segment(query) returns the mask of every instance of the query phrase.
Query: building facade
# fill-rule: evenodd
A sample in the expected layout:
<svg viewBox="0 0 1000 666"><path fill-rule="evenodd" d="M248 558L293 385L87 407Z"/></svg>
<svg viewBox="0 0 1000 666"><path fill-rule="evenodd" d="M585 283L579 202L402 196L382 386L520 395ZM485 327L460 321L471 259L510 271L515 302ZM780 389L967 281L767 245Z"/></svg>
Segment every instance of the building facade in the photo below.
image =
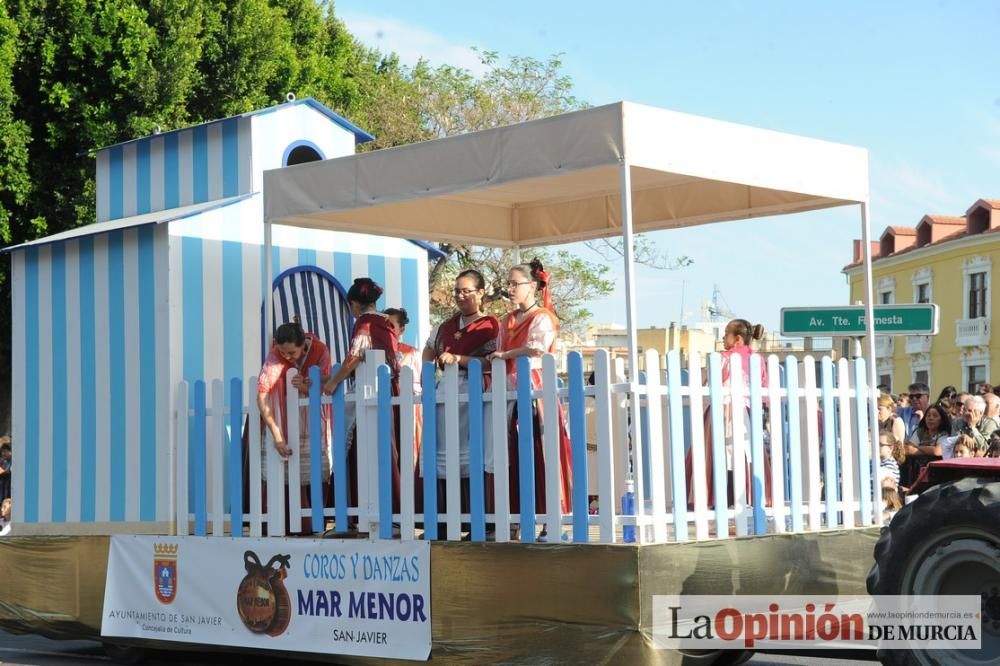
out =
<svg viewBox="0 0 1000 666"><path fill-rule="evenodd" d="M1000 261L1000 213L1000 200L979 199L961 216L926 215L913 227L888 226L871 248L873 263L873 296L877 304L936 303L940 311L940 326L938 335L876 336L877 380L895 392L903 391L911 382L924 382L930 386L934 399L941 388L952 385L962 390L974 390L978 384L1000 382L1000 356L992 353L994 340L991 326L994 285L992 267ZM863 244L856 239L852 263L845 268L852 304L863 301Z"/></svg>

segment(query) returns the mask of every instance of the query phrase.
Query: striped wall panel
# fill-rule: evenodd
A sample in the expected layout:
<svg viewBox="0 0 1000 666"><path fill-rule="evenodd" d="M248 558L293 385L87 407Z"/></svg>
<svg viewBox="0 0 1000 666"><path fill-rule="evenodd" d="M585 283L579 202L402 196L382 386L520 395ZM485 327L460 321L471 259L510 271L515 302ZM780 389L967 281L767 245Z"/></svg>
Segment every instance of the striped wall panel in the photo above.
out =
<svg viewBox="0 0 1000 666"><path fill-rule="evenodd" d="M261 318L264 289L262 284L263 254L260 197L252 197L169 225L171 332L171 381L226 379L256 375L262 362ZM313 266L333 276L347 290L354 278L368 275L373 268L386 291L377 307L405 307L411 320L402 340L419 348L429 333L429 315L426 303L427 257L425 251L405 240L274 226L272 261L272 280L294 267Z"/></svg>
<svg viewBox="0 0 1000 666"><path fill-rule="evenodd" d="M14 254L14 339L39 345L30 358L16 354L13 368L15 433L21 464L15 466L18 520L27 523L166 520L167 509L158 462L166 448L169 408L168 377L157 371L169 342L166 332L166 254L156 248L166 248L166 229L146 226L32 248Z"/></svg>
<svg viewBox="0 0 1000 666"><path fill-rule="evenodd" d="M97 218L99 222L240 195L251 191L251 118L231 118L226 120L106 148L97 154Z"/></svg>
<svg viewBox="0 0 1000 666"><path fill-rule="evenodd" d="M171 322L179 327L171 346L177 380L225 379L255 375L259 370L263 353L261 339L263 291L259 276L263 262L263 247L255 244L187 236L171 236L171 265L180 268L171 273L172 304L179 320ZM341 254L333 251L275 247L272 258L274 278L290 269L302 266L314 266L331 275L346 289L355 277L365 276L372 265L383 267L382 282L385 292L377 307L405 307L410 315L411 322L402 340L419 348L422 344L421 331L429 328L428 313L421 305L420 293L426 282L426 259L415 257L395 257ZM288 319L281 311L290 312L293 308L278 301L276 324ZM308 316L302 323L309 328Z"/></svg>
<svg viewBox="0 0 1000 666"><path fill-rule="evenodd" d="M290 146L305 143L315 147L325 159L354 154L356 136L317 111L305 105L287 105L269 112L246 117L235 117L105 148L97 153L97 218L98 222L226 198L262 189L262 171L281 167Z"/></svg>

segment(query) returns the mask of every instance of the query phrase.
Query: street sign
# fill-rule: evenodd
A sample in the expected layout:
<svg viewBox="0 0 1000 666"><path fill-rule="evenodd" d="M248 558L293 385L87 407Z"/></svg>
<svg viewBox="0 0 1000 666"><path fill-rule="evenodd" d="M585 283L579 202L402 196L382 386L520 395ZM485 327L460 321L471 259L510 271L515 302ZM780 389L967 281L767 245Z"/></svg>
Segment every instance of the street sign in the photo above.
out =
<svg viewBox="0 0 1000 666"><path fill-rule="evenodd" d="M781 334L785 336L861 336L866 335L864 306L843 306L837 307L781 308ZM903 305L874 305L875 333L882 335L916 335L937 334L939 326L939 307L935 304L907 304Z"/></svg>

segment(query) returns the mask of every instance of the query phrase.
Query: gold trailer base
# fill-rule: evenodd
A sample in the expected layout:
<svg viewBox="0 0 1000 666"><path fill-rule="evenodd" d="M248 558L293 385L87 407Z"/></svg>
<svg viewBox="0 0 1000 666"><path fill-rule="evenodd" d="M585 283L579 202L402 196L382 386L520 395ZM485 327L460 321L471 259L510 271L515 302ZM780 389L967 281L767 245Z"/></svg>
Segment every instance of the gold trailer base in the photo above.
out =
<svg viewBox="0 0 1000 666"><path fill-rule="evenodd" d="M482 544L437 541L432 546L432 663L499 664L708 664L712 657L697 658L654 648L650 635L653 594L864 594L878 528L641 546ZM0 610L0 626L9 631L39 634L53 638L99 640L109 542L108 536L31 536L0 539L0 568L5 574ZM336 656L336 664L390 663L386 660ZM179 643L128 641L161 649L191 648ZM335 660L325 655L294 653L296 659Z"/></svg>

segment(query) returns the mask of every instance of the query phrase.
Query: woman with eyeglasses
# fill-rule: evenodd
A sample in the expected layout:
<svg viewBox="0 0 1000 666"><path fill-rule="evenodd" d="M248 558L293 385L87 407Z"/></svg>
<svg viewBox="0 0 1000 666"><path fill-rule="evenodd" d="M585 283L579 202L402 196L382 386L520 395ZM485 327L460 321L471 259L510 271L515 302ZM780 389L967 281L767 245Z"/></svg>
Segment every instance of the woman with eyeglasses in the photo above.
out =
<svg viewBox="0 0 1000 666"><path fill-rule="evenodd" d="M541 261L536 258L528 265L519 265L509 269L508 296L515 309L501 319L499 349L490 357L505 360L508 385L513 390L517 385L517 359L522 356L529 357L532 389L537 390L542 388L542 355L554 352L559 323L552 307L549 289L549 274L544 271ZM536 513L544 513L546 509L545 488L545 465L556 461L545 461L542 437L543 410L548 407L539 400L533 402L534 460ZM552 408L558 410L560 464L561 472L561 507L563 514L571 511L572 465L570 443L561 404L557 402ZM509 445L511 513L519 513L520 507L519 462L517 440L517 409L512 414ZM486 457L487 472L493 472L492 454ZM544 529L538 538L547 537ZM542 304L538 303L538 295L542 295Z"/></svg>
<svg viewBox="0 0 1000 666"><path fill-rule="evenodd" d="M480 359L483 372L482 386L485 392L491 385L487 356L496 351L501 322L494 316L483 312L486 283L481 273L473 268L460 272L455 281L453 293L458 312L431 332L423 351L424 362L433 361L442 369L453 364L459 368L459 393L466 393L468 385L468 365L474 359ZM460 511L465 513L469 512L469 416L467 403L461 403L459 410L459 464L461 476ZM445 434L447 429L444 406L439 404L437 412L437 447L436 458L438 485L438 509L443 512L446 508L445 481L447 458ZM493 450L488 408L484 415L484 449ZM487 486L487 500L491 494L492 486ZM422 471L424 460L417 467ZM438 538L445 538L439 530ZM482 469L475 472L482 475ZM424 486L420 482L418 490Z"/></svg>
<svg viewBox="0 0 1000 666"><path fill-rule="evenodd" d="M293 322L284 323L276 329L271 349L258 375L257 402L263 423L272 434L274 447L283 458L296 457L302 481L301 500L303 509L311 507L311 452L308 422L308 407L300 407L299 416L301 426L299 430L299 442L293 443L286 442L287 418L285 413L288 371L294 368L298 374L292 381L292 385L303 397L308 395L310 385L309 370L314 366L319 367L321 379L328 379L331 371L331 356L325 344L313 334L305 332L296 318ZM330 478L329 441L331 414L328 407L321 410L323 439L320 460L325 497L328 491Z"/></svg>

